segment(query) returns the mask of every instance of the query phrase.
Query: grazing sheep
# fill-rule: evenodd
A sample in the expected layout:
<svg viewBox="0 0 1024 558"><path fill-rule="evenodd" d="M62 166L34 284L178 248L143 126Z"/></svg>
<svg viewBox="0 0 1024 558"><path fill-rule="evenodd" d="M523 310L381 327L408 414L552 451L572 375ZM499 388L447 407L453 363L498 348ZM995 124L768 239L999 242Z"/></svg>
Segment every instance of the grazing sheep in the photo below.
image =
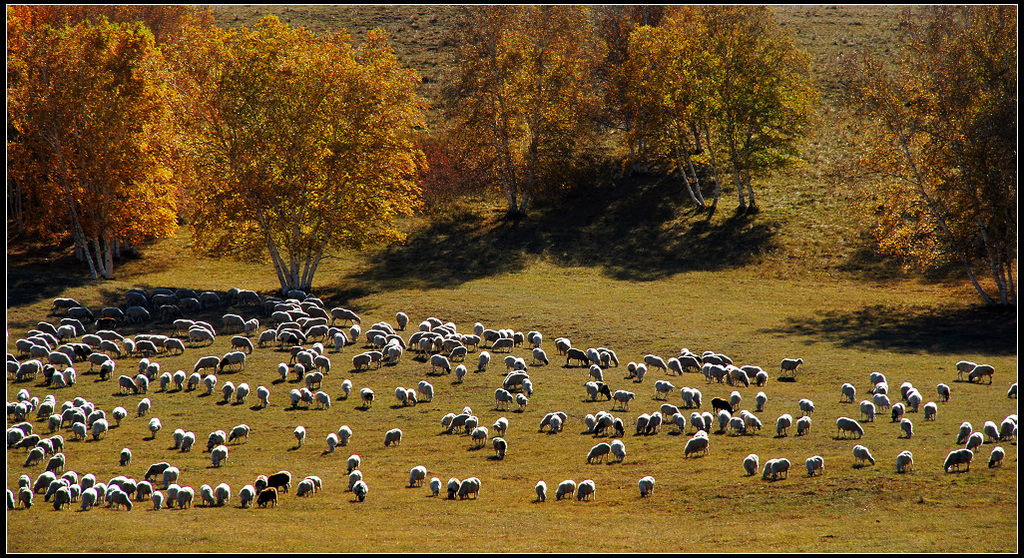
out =
<svg viewBox="0 0 1024 558"><path fill-rule="evenodd" d="M612 454L616 458L616 462L620 462L624 461L626 454L624 442L618 439L612 441L610 446L610 450Z"/></svg>
<svg viewBox="0 0 1024 558"><path fill-rule="evenodd" d="M267 487L257 493L257 507L264 508L270 503L272 507L276 507L278 499L278 491L273 487Z"/></svg>
<svg viewBox="0 0 1024 558"><path fill-rule="evenodd" d="M847 417L839 417L836 422L837 426L837 440L841 434L844 438L847 432L851 432L855 433L859 439L864 433L863 427L855 420Z"/></svg>
<svg viewBox="0 0 1024 558"><path fill-rule="evenodd" d="M929 402L924 405L923 412L925 421L934 421L936 417L937 413L937 405L933 402Z"/></svg>
<svg viewBox="0 0 1024 558"><path fill-rule="evenodd" d="M602 442L592 447L587 456L587 464L604 461L603 460L611 450L610 444Z"/></svg>
<svg viewBox="0 0 1024 558"><path fill-rule="evenodd" d="M783 376L795 377L798 367L803 364L802 358L793 359L791 358L786 358L781 361L781 372Z"/></svg>
<svg viewBox="0 0 1024 558"><path fill-rule="evenodd" d="M984 440L984 436L981 432L975 431L970 434L967 440L966 445L966 449L974 450L983 446Z"/></svg>
<svg viewBox="0 0 1024 558"><path fill-rule="evenodd" d="M810 427L812 422L810 416L804 416L797 420L797 436L802 436L809 432Z"/></svg>
<svg viewBox="0 0 1024 558"><path fill-rule="evenodd" d="M214 467L220 467L222 463L228 459L229 452L227 446L223 445L218 445L211 450L211 462Z"/></svg>
<svg viewBox="0 0 1024 558"><path fill-rule="evenodd" d="M902 403L894 403L891 408L891 422L898 422L902 417L905 413L905 405Z"/></svg>
<svg viewBox="0 0 1024 558"><path fill-rule="evenodd" d="M130 449L126 448L121 449L119 464L123 467L124 466L130 465L132 457L132 453Z"/></svg>
<svg viewBox="0 0 1024 558"><path fill-rule="evenodd" d="M956 443L959 444L965 444L972 432L973 432L973 428L970 422L965 421L961 424L957 438Z"/></svg>
<svg viewBox="0 0 1024 558"><path fill-rule="evenodd" d="M948 402L950 398L950 389L948 385L941 383L939 383L936 388L937 393L941 397L943 402Z"/></svg>
<svg viewBox="0 0 1024 558"><path fill-rule="evenodd" d="M496 457L500 460L504 459L507 449L508 445L505 439L501 437L494 437L492 440L492 446L496 453Z"/></svg>
<svg viewBox="0 0 1024 558"><path fill-rule="evenodd" d="M788 435L788 430L791 426L793 421L792 416L787 413L785 413L777 419L776 427L777 437L782 437Z"/></svg>
<svg viewBox="0 0 1024 558"><path fill-rule="evenodd" d="M560 483L556 489L556 501L561 500L563 497L572 498L576 491L577 486L574 480L565 480Z"/></svg>
<svg viewBox="0 0 1024 558"><path fill-rule="evenodd" d="M91 428L91 432L94 440L99 440L101 436L109 430L109 423L104 419L98 419L93 424ZM76 434L81 434L81 437L84 438L84 427L82 432L76 432ZM80 422L75 424L81 424Z"/></svg>
<svg viewBox="0 0 1024 558"><path fill-rule="evenodd" d="M1015 415L1012 415L1005 418L999 425L999 441L1009 440L1016 437L1016 432L1017 424Z"/></svg>
<svg viewBox="0 0 1024 558"><path fill-rule="evenodd" d="M912 453L908 450L904 450L897 455L896 462L896 472L901 474L913 469L913 458Z"/></svg>
<svg viewBox="0 0 1024 558"><path fill-rule="evenodd" d="M800 408L800 410L804 415L808 415L814 412L814 402L809 399L804 398L797 402L797 404Z"/></svg>
<svg viewBox="0 0 1024 558"><path fill-rule="evenodd" d="M858 444L853 447L853 454L857 462L863 463L866 461L873 465L876 463L870 452L865 446Z"/></svg>
<svg viewBox="0 0 1024 558"><path fill-rule="evenodd" d="M860 409L863 420L873 422L875 417L876 408L874 403L870 401L864 400L860 402Z"/></svg>
<svg viewBox="0 0 1024 558"><path fill-rule="evenodd" d="M1017 398L1017 382L1013 382L1008 389L1007 393L1007 397L1010 398Z"/></svg>
<svg viewBox="0 0 1024 558"><path fill-rule="evenodd" d="M301 448L303 442L306 436L306 429L300 425L295 428L293 433L295 438L297 439L297 444L296 448Z"/></svg>
<svg viewBox="0 0 1024 558"><path fill-rule="evenodd" d="M387 431L385 435L384 442L385 448L393 444L396 445L400 445L402 437L402 430L395 428Z"/></svg>
<svg viewBox="0 0 1024 558"><path fill-rule="evenodd" d="M474 427L471 433L471 438L475 447L482 447L486 442L489 434L487 428L482 426Z"/></svg>
<svg viewBox="0 0 1024 558"><path fill-rule="evenodd" d="M709 439L699 432L694 437L688 440L684 448L684 458L688 457L692 454L698 454L707 455L710 453L709 444Z"/></svg>
<svg viewBox="0 0 1024 558"><path fill-rule="evenodd" d="M856 387L849 383L844 383L841 387L841 395L840 402L846 402L853 403L856 393Z"/></svg>
<svg viewBox="0 0 1024 558"><path fill-rule="evenodd" d="M615 403L622 406L622 410L627 411L629 410L629 401L635 398L635 393L623 390L617 390L613 393L612 397Z"/></svg>
<svg viewBox="0 0 1024 558"><path fill-rule="evenodd" d="M988 467L991 468L1001 465L1003 458L1005 454L1004 450L999 446L992 449L988 463Z"/></svg>
<svg viewBox="0 0 1024 558"><path fill-rule="evenodd" d="M354 494L359 502L363 502L368 492L368 487L363 480L358 480L353 484L352 489L353 494Z"/></svg>
<svg viewBox="0 0 1024 558"><path fill-rule="evenodd" d="M955 466L958 473L960 470L960 466L966 464L966 471L969 472L970 463L973 460L974 452L969 449L958 449L950 452L944 462L943 466L944 472L948 473L951 468Z"/></svg>
<svg viewBox="0 0 1024 558"><path fill-rule="evenodd" d="M371 405L374 399L374 392L369 388L361 388L360 394L364 409L368 409Z"/></svg>
<svg viewBox="0 0 1024 558"><path fill-rule="evenodd" d="M993 379L994 369L991 365L981 364L975 367L968 375L968 382L973 382L976 380L980 381L981 377L986 376L989 378L989 384L991 384Z"/></svg>
<svg viewBox="0 0 1024 558"><path fill-rule="evenodd" d="M433 387L429 382L424 381L420 381L417 387L417 391L423 396L424 400L428 402L432 400L434 392Z"/></svg>
<svg viewBox="0 0 1024 558"><path fill-rule="evenodd" d="M814 476L816 472L820 474L824 474L824 459L819 454L806 459L805 464L808 472L808 476Z"/></svg>
<svg viewBox="0 0 1024 558"><path fill-rule="evenodd" d="M352 436L352 430L346 425L342 425L339 429L337 433L338 441L341 446L347 446L348 441Z"/></svg>
<svg viewBox="0 0 1024 558"><path fill-rule="evenodd" d="M743 462L743 466L747 476L751 476L755 475L759 467L759 457L755 454L751 453L745 458Z"/></svg>
<svg viewBox="0 0 1024 558"><path fill-rule="evenodd" d="M596 500L596 486L593 480L588 479L579 483L577 487L576 494L577 501L586 501L592 499Z"/></svg>
<svg viewBox="0 0 1024 558"><path fill-rule="evenodd" d="M875 393L873 397L872 401L876 407L882 409L891 408L891 403L887 395L883 393Z"/></svg>
<svg viewBox="0 0 1024 558"><path fill-rule="evenodd" d="M476 477L470 477L459 483L458 494L460 500L468 498L471 494L475 498L479 498L479 493L481 486L481 481Z"/></svg>
<svg viewBox="0 0 1024 558"><path fill-rule="evenodd" d="M535 491L537 495L537 501L542 502L546 501L547 484L542 480L537 482L535 486Z"/></svg>
<svg viewBox="0 0 1024 558"><path fill-rule="evenodd" d="M996 424L992 421L986 421L983 425L982 431L987 438L991 441L997 441L999 438L999 430Z"/></svg>

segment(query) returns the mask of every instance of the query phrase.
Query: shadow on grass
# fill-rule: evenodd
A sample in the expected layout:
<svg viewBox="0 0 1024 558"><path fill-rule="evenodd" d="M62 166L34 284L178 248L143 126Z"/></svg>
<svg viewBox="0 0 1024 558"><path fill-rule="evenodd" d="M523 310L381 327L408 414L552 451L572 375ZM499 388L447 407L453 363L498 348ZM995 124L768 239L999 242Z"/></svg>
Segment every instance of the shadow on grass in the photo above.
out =
<svg viewBox="0 0 1024 558"><path fill-rule="evenodd" d="M900 308L883 305L873 305L852 312L834 311L818 316L798 319L780 327L764 330L764 333L806 336L813 341L831 342L846 348L863 348L907 353L922 352L955 354L976 353L1007 356L1016 354L1016 334L1017 320L1016 311L983 307L957 308L942 308L922 307Z"/></svg>
<svg viewBox="0 0 1024 558"><path fill-rule="evenodd" d="M403 245L383 248L369 258L369 267L350 276L354 283L384 288L436 288L523 269L531 256L542 256L566 266L599 266L612 279L652 281L685 271L726 269L743 265L778 247L774 234L782 225L758 214L737 213L708 220L705 212L693 206L676 178L628 177L600 181L565 193L558 199L538 203L523 220L506 219L500 210L484 215L469 213L438 220L410 234Z"/></svg>

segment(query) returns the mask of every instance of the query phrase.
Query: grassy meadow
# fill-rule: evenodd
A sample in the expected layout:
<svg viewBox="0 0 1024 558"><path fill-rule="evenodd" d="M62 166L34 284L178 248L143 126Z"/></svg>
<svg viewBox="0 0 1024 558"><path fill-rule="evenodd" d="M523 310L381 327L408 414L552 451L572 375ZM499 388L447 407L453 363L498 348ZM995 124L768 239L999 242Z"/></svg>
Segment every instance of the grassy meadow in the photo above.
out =
<svg viewBox="0 0 1024 558"><path fill-rule="evenodd" d="M116 384L84 370L75 386L56 390L34 381L7 384L8 401L23 387L39 398L53 392L59 404L80 395L107 411L123 405L130 415L97 442L66 439L67 470L95 474L101 483L121 474L140 480L151 463L168 461L183 471L179 483L197 490L194 508L153 511L148 499L129 512L101 508L57 512L37 493L32 509L7 512L8 552L675 552L1017 552L1017 441L986 442L967 473L943 473L942 464L964 420L979 428L1018 411L1006 388L1017 379L1017 316L982 308L973 289L957 273L909 276L889 262L870 255L862 217L852 211L853 193L844 183L840 110L824 111L825 123L807 143L807 164L763 183L760 214L731 217L729 197L711 222L687 209L677 186L654 179L604 182L591 191L570 193L564 206L543 204L519 224L502 221L500 207L484 200L470 211L436 219L416 217L402 224L410 236L403 245L330 255L317 273L315 291L328 305L352 308L362 316L363 330L404 310L411 318L405 338L429 315L455 322L464 333L474 325L542 332L550 366L529 366L534 392L524 412L495 410L494 394L506 371L499 352L486 372L474 372L477 352L469 353L465 382L431 373L430 366L410 350L398 365L354 372L350 363L365 341L336 354L322 388L333 397L330 410L290 406L288 391L305 385L292 374L282 383L276 370L289 354L274 347L256 348L243 371L221 373L213 396L151 388L152 411L145 417L134 417L140 395L121 395ZM72 297L95 310L123 302L126 289L163 287L221 291L238 286L271 295L279 288L271 265L192 255L184 228L177 236L144 246L136 259L118 264L113 281L93 281L65 247L45 247L23 240L8 244L7 299L8 352L38 321L60 319L49 315L53 297ZM758 390L768 395L761 432L737 437L712 428L709 456L684 458L682 449L694 430L688 423L685 435L664 424L657 435L634 436L636 416L660 409L653 383L663 378L677 387L669 402L681 406L678 387L700 388L705 405L737 389L750 410ZM372 26L387 24L406 63L443 66L446 7L292 7L272 9L318 31L347 26L356 37ZM779 17L812 53L827 105L838 97L828 86L829 65L852 44L892 41L897 8L778 7ZM900 384L909 380L928 401L937 401L936 383L949 384L952 394L932 422L913 412L914 436L906 440L882 410L860 440L836 439L835 418L860 416L857 404L839 403L841 383L854 383L858 402L869 397L869 372L883 371L896 401ZM683 348L728 354L738 365L759 364L772 378L764 388L707 383L701 373L670 377L652 369L641 384L625 378L625 364L653 353L667 359ZM576 347L610 347L622 363L604 371L608 386L637 393L628 411L612 410L612 402L586 400L587 368L565 367L552 341L566 335ZM324 490L308 499L285 493L274 509L239 509L238 493L244 485L282 469L292 471L293 487L308 474L322 477ZM441 417L469 405L488 430L499 416L508 417L508 455L497 461L490 445L475 450L468 436L442 433ZM589 448L613 437L586 435L583 417L607 409L626 423L624 462L586 464ZM483 484L478 500L434 498L427 487L408 488L409 470L419 464L439 479L479 477ZM231 443L228 462L214 469L204 448L209 432L245 423L253 430L248 441ZM748 453L792 461L790 477L772 482L745 476L741 462ZM200 356L229 352L231 334L221 334L211 347L189 347L182 356L157 356L162 371L190 370ZM775 437L775 419L785 412L799 418L801 397L816 403L809 434ZM554 501L555 488L564 479L595 480L595 501ZM954 365L960 359L993 364L993 385L958 382ZM346 457L358 453L369 492L362 504L347 491ZM393 395L395 387L415 388L420 379L434 384L434 400L402 408ZM36 479L45 465L24 466L25 449L7 451L7 487L25 473ZM232 486L230 506L202 507L198 494L200 484ZM249 383L252 393L244 404L222 404L220 390L225 381ZM195 315L219 327L226 311L270 322L260 308L239 306ZM217 7L222 24L251 23L258 7ZM559 409L570 416L561 433L537 432L542 416ZM174 428L196 432L197 447L187 454L170 449ZM346 424L355 432L348 446L327 454L326 436ZM777 382L780 360L803 357L796 382ZM825 474L808 478L803 461L814 454L825 458ZM857 442L870 448L875 466L856 465L851 450ZM155 322L118 331L171 334L171 323ZM896 475L895 457L912 450L916 469ZM657 479L653 496L640 499L636 481L649 474ZM384 433L395 427L405 432L400 447L383 447ZM998 444L1007 452L1001 468L986 468L989 453ZM371 409L363 410L357 392L367 386L378 396ZM270 407L256 410L258 385L270 388ZM115 374L134 374L138 358L122 358ZM534 484L546 481L549 501L536 503ZM301 449L291 433L300 424L309 433ZM351 398L342 400L340 384L347 377L354 385ZM147 425L153 415L164 427L152 440ZM134 452L130 466L117 465L122 447ZM36 432L46 434L46 422L31 415ZM528 347L511 352L532 362Z"/></svg>

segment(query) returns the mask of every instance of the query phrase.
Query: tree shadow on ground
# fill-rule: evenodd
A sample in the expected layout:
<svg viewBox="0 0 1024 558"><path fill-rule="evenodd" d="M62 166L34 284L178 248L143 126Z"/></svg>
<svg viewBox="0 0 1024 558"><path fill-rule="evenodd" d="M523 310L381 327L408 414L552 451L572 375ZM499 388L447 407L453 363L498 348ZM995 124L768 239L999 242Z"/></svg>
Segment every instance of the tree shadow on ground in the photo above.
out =
<svg viewBox="0 0 1024 558"><path fill-rule="evenodd" d="M557 199L539 200L526 218L509 220L501 211L463 214L439 220L411 233L404 244L384 248L368 256L368 267L349 277L360 284L376 284L383 288L437 288L523 269L531 257L542 256L564 266L599 266L608 277L624 280L652 281L685 271L726 269L741 266L778 247L775 236L782 225L755 213L736 212L722 220L721 215L709 220L706 212L694 206L676 178L646 175L599 182L562 193Z"/></svg>
<svg viewBox="0 0 1024 558"><path fill-rule="evenodd" d="M814 340L834 343L845 348L864 348L905 353L920 352L955 354L975 353L1007 356L1016 354L1016 338L1017 318L1015 310L984 307L950 308L917 307L900 308L884 305L873 305L852 312L834 311L818 316L798 319L780 327L764 330L764 333L807 336Z"/></svg>

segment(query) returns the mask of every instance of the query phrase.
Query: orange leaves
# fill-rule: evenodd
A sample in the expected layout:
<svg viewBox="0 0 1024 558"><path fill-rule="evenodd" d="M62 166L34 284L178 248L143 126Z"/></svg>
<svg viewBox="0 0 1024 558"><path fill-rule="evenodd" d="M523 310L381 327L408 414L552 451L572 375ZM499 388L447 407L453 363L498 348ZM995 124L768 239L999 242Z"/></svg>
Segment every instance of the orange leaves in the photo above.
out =
<svg viewBox="0 0 1024 558"><path fill-rule="evenodd" d="M202 39L208 45L199 61L186 50L174 54L189 71L182 86L195 92L183 113L188 115L190 143L187 148L197 177L191 207L198 248L214 248L252 257L268 251L278 269L313 268L327 246L361 247L373 241L399 238L391 220L416 208L419 192L414 176L424 157L412 142L412 128L423 126L423 103L416 95L417 73L400 67L382 31L375 31L357 52L341 34L325 38L267 16L250 28L242 27L225 33L214 30Z"/></svg>
<svg viewBox="0 0 1024 558"><path fill-rule="evenodd" d="M973 6L932 8L926 17L904 22L900 27L908 32L906 46L897 63L890 68L869 56L849 70L852 96L858 107L865 138L865 163L878 170L880 186L875 187L884 200L876 214L875 234L881 251L900 257L906 266L922 270L951 261L960 262L982 297L993 303L973 276L972 267L982 254L998 288L1002 305L1016 302L1011 286L1017 246L1016 213L1017 102L1016 97L1016 11L1012 7Z"/></svg>
<svg viewBox="0 0 1024 558"><path fill-rule="evenodd" d="M58 238L75 235L79 243L95 239L101 244L116 240L132 243L169 234L174 230L176 186L172 181L168 152L174 129L167 106L172 95L166 84L164 65L151 33L144 24L113 24L102 18L69 27L62 22L74 20L54 7L20 7L10 12L9 72L17 74L9 90L9 122L18 134L7 143L11 166L30 198L28 229Z"/></svg>

